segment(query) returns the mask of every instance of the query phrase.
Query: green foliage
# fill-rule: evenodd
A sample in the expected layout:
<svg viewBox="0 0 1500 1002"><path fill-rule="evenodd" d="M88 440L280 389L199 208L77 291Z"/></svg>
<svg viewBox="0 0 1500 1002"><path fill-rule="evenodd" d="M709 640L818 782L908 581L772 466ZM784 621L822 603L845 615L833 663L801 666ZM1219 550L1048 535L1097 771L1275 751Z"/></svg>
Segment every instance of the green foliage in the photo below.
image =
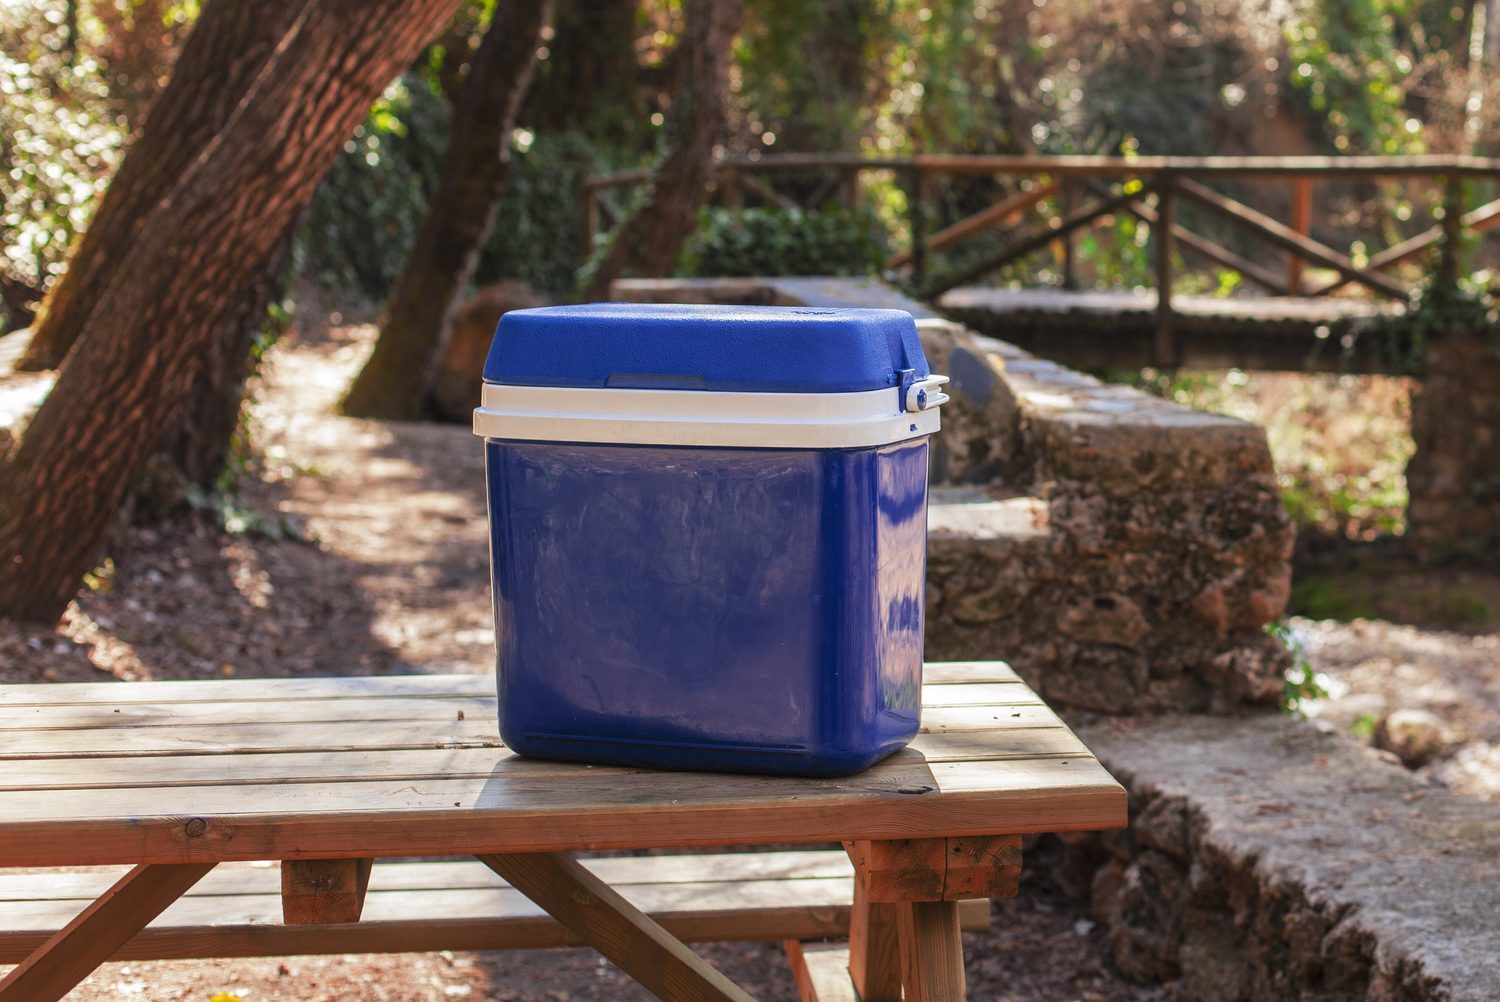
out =
<svg viewBox="0 0 1500 1002"><path fill-rule="evenodd" d="M1292 662L1284 677L1281 705L1283 711L1300 715L1306 702L1327 698L1329 694L1324 681L1313 668L1300 640L1290 626L1284 620L1266 624L1266 633L1278 641L1287 649Z"/></svg>
<svg viewBox="0 0 1500 1002"><path fill-rule="evenodd" d="M60 272L76 235L83 229L118 160L125 133L125 120L108 107L109 88L103 66L86 50L80 50L77 37L67 28L66 3L41 2L17 6L0 3L0 269L30 284L41 285Z"/></svg>
<svg viewBox="0 0 1500 1002"><path fill-rule="evenodd" d="M492 234L481 258L475 281L481 284L503 278L522 279L543 295L559 300L568 297L583 259L578 237L580 182L587 176L612 166L587 139L576 133L562 133L537 137L524 148L513 147L510 173Z"/></svg>
<svg viewBox="0 0 1500 1002"><path fill-rule="evenodd" d="M877 273L886 256L887 236L874 211L831 206L818 210L750 208L737 210L718 208L707 209L700 215L700 229L685 249L678 273L687 276L755 276L864 275Z"/></svg>
<svg viewBox="0 0 1500 1002"><path fill-rule="evenodd" d="M297 265L299 273L329 287L350 292L371 303L383 302L400 271L425 213L428 199L435 185L447 141L449 106L422 75L408 74L388 89L343 149L312 200L298 240Z"/></svg>

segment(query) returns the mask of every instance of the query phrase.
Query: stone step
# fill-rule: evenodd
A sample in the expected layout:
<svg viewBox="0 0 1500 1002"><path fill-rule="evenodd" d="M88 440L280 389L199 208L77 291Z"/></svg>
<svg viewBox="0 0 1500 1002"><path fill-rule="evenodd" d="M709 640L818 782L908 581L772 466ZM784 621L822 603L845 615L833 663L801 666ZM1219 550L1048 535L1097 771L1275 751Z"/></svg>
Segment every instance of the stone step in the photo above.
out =
<svg viewBox="0 0 1500 1002"><path fill-rule="evenodd" d="M1132 828L1072 846L1059 870L1074 886L1093 863L1092 894L1122 972L1139 980L1182 979L1183 997L1210 1002L1249 1000L1429 1000L1489 1002L1500 998L1500 807L1434 787L1348 737L1286 714L1259 714L1238 719L1178 716L1085 724L1077 732L1131 794Z"/></svg>

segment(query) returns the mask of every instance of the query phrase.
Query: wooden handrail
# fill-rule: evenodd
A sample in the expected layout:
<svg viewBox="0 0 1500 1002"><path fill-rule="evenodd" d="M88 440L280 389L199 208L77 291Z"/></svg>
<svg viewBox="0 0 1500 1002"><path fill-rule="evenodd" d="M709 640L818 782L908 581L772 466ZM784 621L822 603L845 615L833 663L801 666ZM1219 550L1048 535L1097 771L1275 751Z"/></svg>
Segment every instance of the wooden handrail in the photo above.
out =
<svg viewBox="0 0 1500 1002"><path fill-rule="evenodd" d="M725 158L715 166L722 197L734 199L746 189L770 203L789 206L793 201L753 175L820 172L827 175L812 188L814 205L840 185L850 205L862 171L894 172L908 192L911 247L890 257L887 268L910 268L910 282L931 298L1060 240L1064 242L1063 283L1072 282L1070 235L1118 211L1130 212L1152 227L1153 267L1158 294L1154 362L1172 366L1178 356L1172 300L1172 263L1177 247L1234 270L1274 294L1322 296L1354 283L1402 303L1410 300L1409 288L1383 272L1443 242L1458 239L1461 231L1479 232L1500 224L1500 199L1462 214L1462 180L1500 181L1500 158L1445 155L1401 156L1192 157L1044 156L919 154L899 158L837 153L789 153ZM1311 237L1312 184L1315 179L1371 179L1429 177L1443 182L1446 217L1442 223L1374 255L1361 267L1346 254ZM1046 183L999 200L929 236L927 204L934 180L941 175L980 177L1034 177ZM1053 217L1043 229L1017 234L980 260L928 282L928 255L989 230L1045 202L1053 204ZM1180 225L1174 208L1184 199L1220 215L1288 255L1282 275ZM1290 226L1205 185L1229 180L1278 182L1292 187ZM602 192L647 181L652 173L642 168L585 178L582 188L584 241L589 248L603 212ZM1306 289L1304 272L1307 261L1332 270L1338 278ZM1077 208L1075 196L1086 189L1098 198L1091 206ZM1111 192L1110 183L1128 182L1129 194ZM1155 193L1155 207L1148 203L1147 193Z"/></svg>

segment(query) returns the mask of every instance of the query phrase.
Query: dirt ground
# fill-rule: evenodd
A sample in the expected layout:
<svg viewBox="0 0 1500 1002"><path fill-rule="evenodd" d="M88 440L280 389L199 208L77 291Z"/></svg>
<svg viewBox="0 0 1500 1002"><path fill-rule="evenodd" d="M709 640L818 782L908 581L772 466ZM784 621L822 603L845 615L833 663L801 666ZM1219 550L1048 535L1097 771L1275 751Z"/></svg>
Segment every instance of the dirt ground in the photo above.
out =
<svg viewBox="0 0 1500 1002"><path fill-rule="evenodd" d="M374 328L334 316L329 324L308 324L272 352L253 390L254 438L263 458L256 476L248 478L242 503L222 516L227 532L201 511L126 533L57 630L0 623L0 681L97 681L244 676L492 671L492 647L481 451L466 427L350 420L333 414L335 401L369 350ZM222 962L107 964L69 997L80 1000L194 1000L204 1002L224 993L247 1002L471 999L543 1002L646 999L650 997L590 950L524 953L287 958ZM1172 989L1131 986L1112 971L1107 945L1083 903L1065 900L1042 879L1028 877L1019 898L995 903L993 931L965 937L971 997L982 1002L1147 1002L1174 998ZM735 944L704 948L703 953L761 1000L797 998L779 944ZM37 397L36 377L0 377L0 402Z"/></svg>

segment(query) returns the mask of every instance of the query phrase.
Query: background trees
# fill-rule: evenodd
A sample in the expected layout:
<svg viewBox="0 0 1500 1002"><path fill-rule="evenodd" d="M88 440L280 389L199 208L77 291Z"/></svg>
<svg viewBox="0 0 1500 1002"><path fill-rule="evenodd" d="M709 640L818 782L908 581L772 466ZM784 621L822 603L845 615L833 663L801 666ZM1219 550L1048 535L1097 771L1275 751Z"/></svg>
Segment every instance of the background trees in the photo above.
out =
<svg viewBox="0 0 1500 1002"><path fill-rule="evenodd" d="M514 278L553 298L600 297L616 275L743 271L878 271L886 252L908 242L909 193L897 177L870 177L853 212L847 185L816 175L777 175L782 190L819 202L806 211L732 204L710 182L713 157L783 152L1226 153L1495 152L1498 90L1486 68L1500 40L1491 0L1309 0L1295 5L1206 0L1170 5L1133 0L985 0L967 5L898 0L558 0L550 25L538 0L421 0L383 27L342 1L29 0L0 8L0 314L5 330L33 324L26 366L62 366L56 389L0 469L0 608L49 617L93 559L120 500L135 489L146 454L198 486L214 484L235 424L250 345L288 282L385 315L379 346L347 399L350 413L415 417L452 309L474 285ZM1345 183L1320 194L1356 255L1426 227L1433 192ZM1108 286L1143 281L1148 263L1143 225L1124 217L1078 244L1079 278ZM622 224L608 241L580 245L578 182L593 171L652 167L651 184L612 205ZM955 178L935 185L925 204L938 227L1006 194L993 178ZM372 58L353 81L316 62L349 54L317 30L344 33ZM1055 265L1038 257L1006 277L1041 284L1057 280ZM1235 275L1203 273L1205 288L1234 289ZM270 111L271 99L309 102L300 114ZM1243 192L1275 213L1283 193ZM1476 280L1494 263L1481 251Z"/></svg>
<svg viewBox="0 0 1500 1002"><path fill-rule="evenodd" d="M303 208L336 151L380 90L450 16L457 0L312 0L285 3L293 12L267 66L230 115L223 128L175 181L170 196L150 205L118 257L130 266L110 268L59 376L57 385L7 458L0 495L0 612L27 618L56 619L95 560L112 517L149 450L188 395L198 367L267 256ZM270 4L260 4L256 14L275 20ZM176 87L196 84L179 76Z"/></svg>

